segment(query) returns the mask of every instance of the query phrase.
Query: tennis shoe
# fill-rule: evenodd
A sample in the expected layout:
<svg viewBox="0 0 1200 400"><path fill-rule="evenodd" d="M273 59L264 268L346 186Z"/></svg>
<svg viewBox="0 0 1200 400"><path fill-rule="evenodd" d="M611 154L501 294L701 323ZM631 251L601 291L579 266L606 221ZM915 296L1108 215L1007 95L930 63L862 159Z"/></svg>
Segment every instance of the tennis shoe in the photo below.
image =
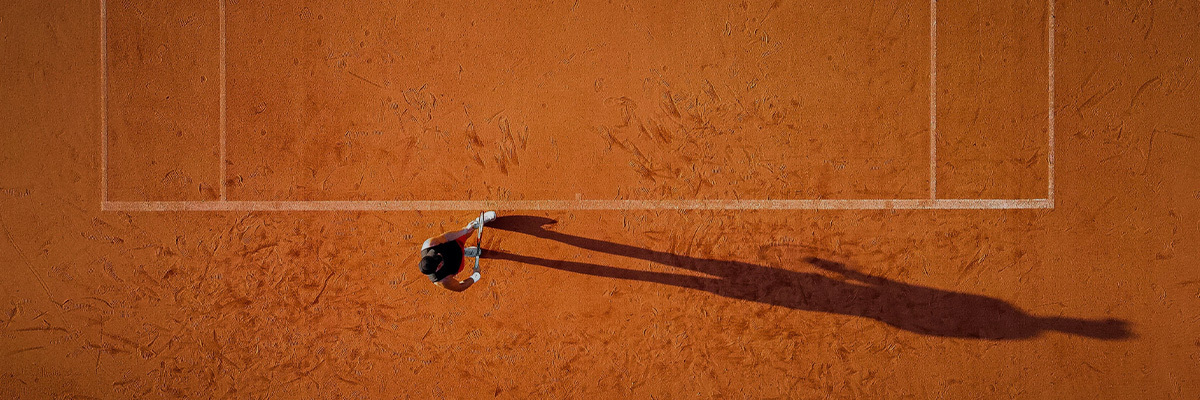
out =
<svg viewBox="0 0 1200 400"><path fill-rule="evenodd" d="M496 219L498 214L494 211L487 211L481 215L481 217L473 221L468 227L472 229L477 229L481 226Z"/></svg>

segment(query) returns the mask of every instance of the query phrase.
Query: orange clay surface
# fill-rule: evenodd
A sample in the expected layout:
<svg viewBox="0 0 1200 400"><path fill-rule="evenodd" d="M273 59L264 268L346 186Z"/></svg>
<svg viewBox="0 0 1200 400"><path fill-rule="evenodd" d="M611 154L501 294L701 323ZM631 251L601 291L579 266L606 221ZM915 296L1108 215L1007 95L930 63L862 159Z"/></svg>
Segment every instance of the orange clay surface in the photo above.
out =
<svg viewBox="0 0 1200 400"><path fill-rule="evenodd" d="M942 0L936 8L937 61L931 72L930 3L889 0L708 2L572 1L437 2L225 0L187 1L107 0L102 32L101 1L9 0L0 8L0 398L763 398L1195 398L1200 391L1200 64L1200 7L1194 1L1110 2L1063 0L1054 4L1054 148L1049 143L1049 3ZM484 232L483 280L461 294L434 287L415 267L423 239L465 225L475 212L102 212L101 199L219 201L223 187L229 200L929 199L931 73L936 73L937 197L977 199L1045 198L1055 182L1053 210L507 211Z"/></svg>

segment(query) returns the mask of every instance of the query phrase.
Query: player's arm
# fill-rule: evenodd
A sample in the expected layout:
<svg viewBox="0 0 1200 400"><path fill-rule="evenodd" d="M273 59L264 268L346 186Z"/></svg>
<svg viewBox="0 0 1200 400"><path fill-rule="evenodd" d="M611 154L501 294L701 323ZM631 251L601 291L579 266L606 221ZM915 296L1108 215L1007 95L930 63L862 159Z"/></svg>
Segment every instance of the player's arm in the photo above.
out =
<svg viewBox="0 0 1200 400"><path fill-rule="evenodd" d="M438 282L438 284L447 289L456 292L461 292L473 285L476 282L477 272L470 277L460 282L452 277Z"/></svg>
<svg viewBox="0 0 1200 400"><path fill-rule="evenodd" d="M467 227L461 230L448 232L444 233L444 234L427 239L422 246L422 249L433 247L445 243L459 239L459 238L474 232L475 228Z"/></svg>

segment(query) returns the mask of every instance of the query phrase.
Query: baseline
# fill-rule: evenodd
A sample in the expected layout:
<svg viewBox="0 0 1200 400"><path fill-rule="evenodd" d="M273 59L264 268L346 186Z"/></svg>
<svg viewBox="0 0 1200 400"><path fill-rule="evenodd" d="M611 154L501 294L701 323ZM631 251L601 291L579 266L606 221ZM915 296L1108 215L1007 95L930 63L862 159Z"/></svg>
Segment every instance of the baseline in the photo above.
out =
<svg viewBox="0 0 1200 400"><path fill-rule="evenodd" d="M810 199L806 200L487 200L445 201L132 201L110 201L103 203L102 211L154 212L159 211L451 211L496 209L501 210L530 210L553 211L578 210L871 210L992 209L1053 209L1053 201L1046 199L885 199L881 200L843 199Z"/></svg>

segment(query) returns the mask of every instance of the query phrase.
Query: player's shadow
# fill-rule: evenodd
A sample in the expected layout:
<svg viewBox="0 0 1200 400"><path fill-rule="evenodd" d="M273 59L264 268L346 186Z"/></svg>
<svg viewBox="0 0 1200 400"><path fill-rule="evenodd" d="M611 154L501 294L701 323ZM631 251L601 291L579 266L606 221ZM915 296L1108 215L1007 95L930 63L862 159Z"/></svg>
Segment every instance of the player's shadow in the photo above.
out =
<svg viewBox="0 0 1200 400"><path fill-rule="evenodd" d="M544 226L558 222L552 219L530 216L506 216L489 223L487 227L531 235L589 250L648 261L699 272L716 278L659 272L634 270L577 261L555 260L488 249L484 258L500 259L602 277L650 282L709 292L717 295L796 309L870 318L907 331L933 336L1003 340L1032 338L1045 331L1055 331L1104 340L1128 339L1134 336L1125 321L1116 319L1101 320L1031 315L1002 300L983 296L904 283L855 271L838 262L808 256L804 261L844 280L818 273L797 272L744 262L707 259L658 251L547 230Z"/></svg>

